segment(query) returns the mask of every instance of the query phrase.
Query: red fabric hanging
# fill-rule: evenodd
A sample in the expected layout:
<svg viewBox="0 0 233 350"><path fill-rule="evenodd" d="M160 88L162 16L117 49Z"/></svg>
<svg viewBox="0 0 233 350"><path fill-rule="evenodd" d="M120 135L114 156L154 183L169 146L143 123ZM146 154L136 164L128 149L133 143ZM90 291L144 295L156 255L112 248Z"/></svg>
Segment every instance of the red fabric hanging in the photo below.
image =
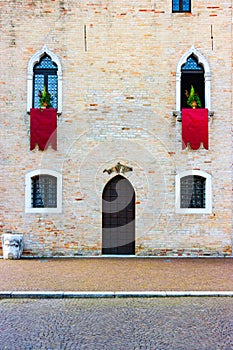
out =
<svg viewBox="0 0 233 350"><path fill-rule="evenodd" d="M189 143L191 148L195 150L199 149L202 142L205 149L208 149L208 109L196 108L198 109L182 109L182 149L185 149Z"/></svg>
<svg viewBox="0 0 233 350"><path fill-rule="evenodd" d="M49 109L31 109L30 112L30 150L33 150L36 146L37 143L40 150L45 150L48 146L51 142L52 149L57 150L57 109L47 108Z"/></svg>

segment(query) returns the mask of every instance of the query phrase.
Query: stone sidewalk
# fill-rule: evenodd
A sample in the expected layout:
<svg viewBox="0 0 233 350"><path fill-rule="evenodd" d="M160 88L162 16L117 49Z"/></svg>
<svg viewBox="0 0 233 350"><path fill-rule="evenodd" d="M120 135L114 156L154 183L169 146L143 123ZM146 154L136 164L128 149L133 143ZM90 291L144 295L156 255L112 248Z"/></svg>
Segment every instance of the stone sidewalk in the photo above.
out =
<svg viewBox="0 0 233 350"><path fill-rule="evenodd" d="M118 292L122 295L128 292L133 292L144 293L149 291L151 293L167 291L169 293L176 292L181 295L185 292L209 292L233 292L233 258L141 258L137 257L127 258L94 257L92 258L60 258L42 259L0 260L0 291L3 292L9 291L14 292L62 292L98 292L108 292L109 294Z"/></svg>
<svg viewBox="0 0 233 350"><path fill-rule="evenodd" d="M148 298L140 299L136 298L96 299L39 299L35 300L29 299L0 300L0 350L7 350L233 350L233 298L183 298Z"/></svg>

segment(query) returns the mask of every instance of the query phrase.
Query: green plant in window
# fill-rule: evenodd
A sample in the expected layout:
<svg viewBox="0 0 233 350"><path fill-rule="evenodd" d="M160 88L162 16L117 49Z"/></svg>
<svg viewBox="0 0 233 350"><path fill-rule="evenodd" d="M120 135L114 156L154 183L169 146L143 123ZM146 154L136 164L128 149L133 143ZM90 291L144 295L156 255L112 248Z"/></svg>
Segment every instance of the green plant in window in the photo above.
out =
<svg viewBox="0 0 233 350"><path fill-rule="evenodd" d="M39 90L39 95L38 93L39 98L40 108L50 108L52 107L51 102L52 98L50 94L47 90L45 84L44 87L43 91Z"/></svg>
<svg viewBox="0 0 233 350"><path fill-rule="evenodd" d="M190 107L195 108L197 107L201 108L202 106L201 101L198 95L198 93L196 93L194 88L193 85L191 85L190 92L189 94L187 90L185 90L185 94L187 98L187 103Z"/></svg>

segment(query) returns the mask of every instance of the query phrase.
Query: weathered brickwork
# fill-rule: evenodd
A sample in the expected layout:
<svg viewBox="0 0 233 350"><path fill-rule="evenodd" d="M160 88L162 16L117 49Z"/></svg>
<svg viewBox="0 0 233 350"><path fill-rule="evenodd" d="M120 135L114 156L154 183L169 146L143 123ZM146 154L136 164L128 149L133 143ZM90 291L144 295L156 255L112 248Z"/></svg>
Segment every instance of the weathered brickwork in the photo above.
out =
<svg viewBox="0 0 233 350"><path fill-rule="evenodd" d="M154 1L150 0L120 1L94 0L90 1L58 0L27 1L23 0L2 0L0 4L1 20L1 39L0 118L1 122L0 233L24 233L24 256L83 255L100 255L102 247L102 193L106 184L116 173L108 174L102 170L110 168L120 162L132 167L133 171L124 175L133 185L136 195L136 255L177 255L179 256L232 255L232 72L232 14L231 1L220 1L217 5L211 0L192 0L192 13L172 13L172 0ZM45 46L61 60L63 91L62 113L58 117L58 151L49 147L46 151L30 150L30 124L27 109L27 71L30 58ZM215 115L209 119L209 150L182 150L181 124L172 113L176 110L176 72L179 59L193 47L207 60L211 71L211 108ZM62 214L25 213L25 174L36 169L50 169L62 173ZM175 175L188 170L200 170L212 175L212 212L208 214L178 214L175 210Z"/></svg>

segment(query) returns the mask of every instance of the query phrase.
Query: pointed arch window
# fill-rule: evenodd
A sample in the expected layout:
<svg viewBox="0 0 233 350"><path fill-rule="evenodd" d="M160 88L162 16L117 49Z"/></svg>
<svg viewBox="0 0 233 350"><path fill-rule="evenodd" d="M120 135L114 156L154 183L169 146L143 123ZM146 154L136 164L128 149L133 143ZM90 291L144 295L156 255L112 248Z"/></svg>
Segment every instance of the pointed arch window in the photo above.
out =
<svg viewBox="0 0 233 350"><path fill-rule="evenodd" d="M44 86L46 87L46 91L50 92L51 98L51 103L53 108L57 108L58 96L58 80L57 73L58 69L56 63L53 62L50 57L46 54L45 55L41 57L40 61L34 66L33 71L34 72L33 77L33 108L39 108L40 106L39 101L39 97L38 95L39 91L43 91Z"/></svg>
<svg viewBox="0 0 233 350"><path fill-rule="evenodd" d="M187 96L185 95L185 91L186 91L190 92L191 86L193 86L195 90L195 92L197 92L201 102L201 106L205 106L205 94L204 73L204 69L202 65L198 63L198 61L194 55L193 54L188 57L188 58L186 62L182 65L181 70L181 109L184 108L192 108L187 105Z"/></svg>
<svg viewBox="0 0 233 350"><path fill-rule="evenodd" d="M202 54L193 46L181 57L178 63L177 67L176 76L176 110L175 115L180 117L180 112L182 108L188 108L187 102L187 98L185 95L185 90L188 90L189 93L191 85L193 85L201 100L202 104L202 108L208 109L210 115L214 114L211 110L211 76L210 67L208 62Z"/></svg>
<svg viewBox="0 0 233 350"><path fill-rule="evenodd" d="M39 95L38 97L39 90L43 90L44 86L46 86L47 90L52 96L52 107L57 109L58 114L62 112L62 70L61 63L58 57L45 46L44 45L43 49L34 54L31 58L28 65L27 84L27 110L29 113L31 108L39 108Z"/></svg>

